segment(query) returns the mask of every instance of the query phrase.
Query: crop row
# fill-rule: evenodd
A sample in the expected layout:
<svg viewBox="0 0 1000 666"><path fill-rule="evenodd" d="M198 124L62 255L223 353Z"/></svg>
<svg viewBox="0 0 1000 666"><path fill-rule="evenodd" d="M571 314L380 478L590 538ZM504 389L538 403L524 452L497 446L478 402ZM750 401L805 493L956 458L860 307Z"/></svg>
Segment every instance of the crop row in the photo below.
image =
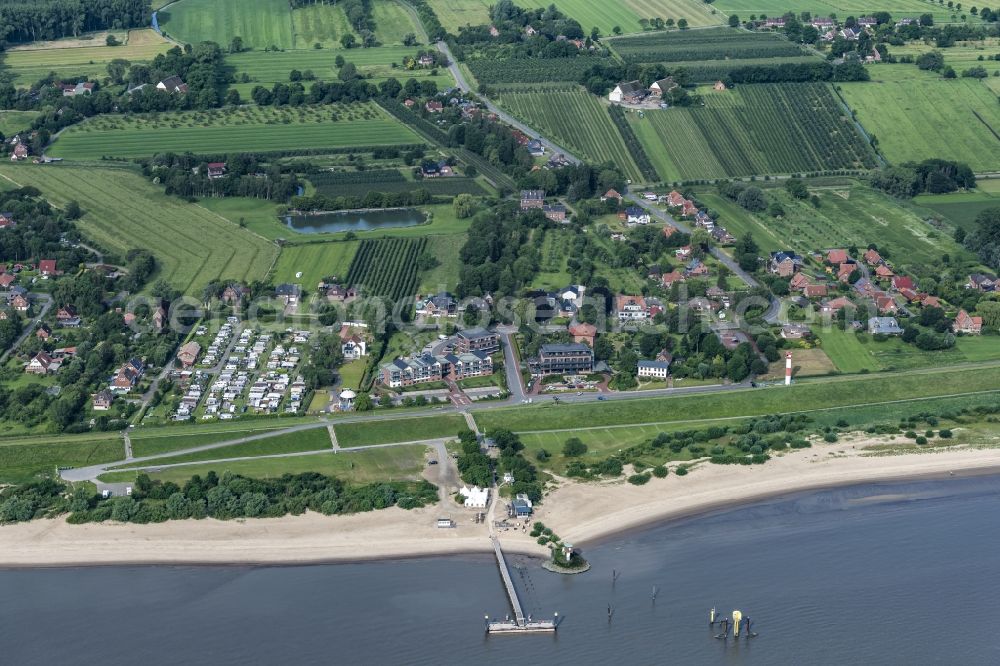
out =
<svg viewBox="0 0 1000 666"><path fill-rule="evenodd" d="M397 193L414 191L420 189L426 190L431 196L454 196L464 193L479 195L485 194L485 190L472 178L458 177L427 179L415 181L403 180L392 182L381 182L364 185L360 184L340 183L318 184L314 179L310 179L316 187L317 193L327 197L336 197L359 196L372 191L387 193Z"/></svg>
<svg viewBox="0 0 1000 666"><path fill-rule="evenodd" d="M661 180L648 155L626 119L624 110L619 106L613 105L608 108L612 120L618 129L629 151L644 179L649 182Z"/></svg>
<svg viewBox="0 0 1000 666"><path fill-rule="evenodd" d="M538 83L568 81L578 81L587 69L601 62L599 59L590 57L577 57L575 58L526 58L502 60L488 59L475 59L468 62L469 69L480 84L518 83Z"/></svg>
<svg viewBox="0 0 1000 666"><path fill-rule="evenodd" d="M393 238L391 239L366 239L361 243L348 271L347 282L352 285L358 285L364 293L370 296L381 296L396 300L408 295L414 295L417 285L417 260L426 245L426 238Z"/></svg>
<svg viewBox="0 0 1000 666"><path fill-rule="evenodd" d="M346 185L403 182L406 180L397 169L375 169L362 171L326 171L310 175L309 180L318 187L326 185Z"/></svg>
<svg viewBox="0 0 1000 666"><path fill-rule="evenodd" d="M797 56L805 54L802 48L773 33L747 33L725 30L700 30L695 32L657 33L614 40L613 47L626 63L657 62L675 62L701 60L746 59Z"/></svg>

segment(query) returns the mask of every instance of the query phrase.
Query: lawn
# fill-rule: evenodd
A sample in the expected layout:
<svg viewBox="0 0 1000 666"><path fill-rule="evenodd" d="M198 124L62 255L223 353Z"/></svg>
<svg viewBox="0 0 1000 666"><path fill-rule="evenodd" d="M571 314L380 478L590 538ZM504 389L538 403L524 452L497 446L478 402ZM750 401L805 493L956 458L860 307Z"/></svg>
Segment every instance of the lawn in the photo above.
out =
<svg viewBox="0 0 1000 666"><path fill-rule="evenodd" d="M759 16L780 16L787 11L798 15L804 12L810 12L813 17L834 15L842 19L848 16L859 16L869 15L875 11L887 11L896 19L907 17L917 17L924 13L931 13L936 23L958 22L958 15L966 12L955 12L941 4L919 0L817 0L717 0L713 5L724 17L736 12L742 19L747 19L752 14ZM970 22L979 23L979 20L973 17Z"/></svg>
<svg viewBox="0 0 1000 666"><path fill-rule="evenodd" d="M344 364L338 371L340 378L339 388L347 388L356 389L361 386L367 364L366 359L358 359Z"/></svg>
<svg viewBox="0 0 1000 666"><path fill-rule="evenodd" d="M412 33L420 39L424 37L423 29L414 23L414 16L404 7L403 3L397 0L378 0L372 3L372 16L375 23L375 34L378 41L382 44L402 44L406 35Z"/></svg>
<svg viewBox="0 0 1000 666"><path fill-rule="evenodd" d="M465 234L454 234L452 235L438 235L428 237L427 245L425 252L432 254L437 260L438 264L435 268L421 272L419 289L420 293L436 293L440 291L447 291L454 292L459 280L459 273L460 265L457 258L461 249L468 239Z"/></svg>
<svg viewBox="0 0 1000 666"><path fill-rule="evenodd" d="M6 111L0 111L0 133L7 138L18 132L24 131L30 127L32 121L38 116L40 112L34 111L19 111L10 110Z"/></svg>
<svg viewBox="0 0 1000 666"><path fill-rule="evenodd" d="M134 457L146 457L218 442L222 442L268 431L287 428L291 425L282 420L259 421L251 425L247 423L241 424L242 429L238 432L215 425L181 426L144 430L135 430L129 433ZM175 428L178 432L174 433Z"/></svg>
<svg viewBox="0 0 1000 666"><path fill-rule="evenodd" d="M327 428L313 428L224 447L174 456L165 457L131 465L124 465L118 469L125 469L131 467L146 467L157 464L168 465L177 463L205 461L311 451L319 451L333 447Z"/></svg>
<svg viewBox="0 0 1000 666"><path fill-rule="evenodd" d="M55 439L51 437L36 437L12 439L0 439L0 484L15 483L24 483L41 475L53 475L57 466L66 467L77 467L118 460L124 458L124 445L118 433L94 433L84 435L66 436Z"/></svg>
<svg viewBox="0 0 1000 666"><path fill-rule="evenodd" d="M841 84L843 96L867 131L878 139L879 148L889 161L895 163L936 158L965 162L975 171L1000 171L1000 111L995 93L979 80L966 78L948 80L929 72L921 72L914 65L900 64L896 65L881 65L873 69L871 82Z"/></svg>
<svg viewBox="0 0 1000 666"><path fill-rule="evenodd" d="M198 294L205 285L214 279L258 280L265 276L277 256L278 248L270 242L203 208L163 194L161 188L150 183L130 167L108 168L71 166L0 165L0 176L22 185L34 185L55 205L61 206L72 200L78 201L85 213L77 223L82 232L103 247L123 254L131 248L148 249L155 254L161 267L157 275L187 294Z"/></svg>
<svg viewBox="0 0 1000 666"><path fill-rule="evenodd" d="M1000 338L994 335L984 335L980 336L963 336L956 339L956 348L968 361L975 362L981 362L995 360L1000 358Z"/></svg>
<svg viewBox="0 0 1000 666"><path fill-rule="evenodd" d="M73 77L102 79L107 76L107 63L114 59L125 59L134 64L151 61L156 55L169 49L172 45L149 28L115 34L120 39L126 40L124 44L114 47L107 47L104 42L105 33L97 34L92 42L78 39L47 42L39 44L48 48L18 47L0 55L5 70L12 74L15 85L26 86L43 78L53 71L63 77Z"/></svg>
<svg viewBox="0 0 1000 666"><path fill-rule="evenodd" d="M227 471L255 478L275 478L287 473L294 474L314 472L337 477L351 483L359 484L386 481L418 480L423 469L426 446L413 445L366 450L335 454L333 452L302 456L192 465L165 469L161 472L149 474L154 479L182 483L195 475L205 476L210 470L220 475ZM129 481L135 478L135 472L114 472L101 476L104 481Z"/></svg>
<svg viewBox="0 0 1000 666"><path fill-rule="evenodd" d="M391 419L369 422L338 424L334 426L339 445L344 448L392 443L456 437L459 431L468 427L462 415L449 414L433 416L399 419Z"/></svg>
<svg viewBox="0 0 1000 666"><path fill-rule="evenodd" d="M978 183L975 191L953 193L937 195L919 195L913 199L915 203L936 213L946 218L956 225L970 232L976 228L976 217L984 210L1000 207L1000 195L987 190L997 181L985 180Z"/></svg>
<svg viewBox="0 0 1000 666"><path fill-rule="evenodd" d="M357 250L360 241L343 241L285 246L275 266L274 275L274 283L293 283L303 285L306 290L314 290L316 286L324 277L333 276L344 279ZM298 272L302 273L302 277L295 277Z"/></svg>
<svg viewBox="0 0 1000 666"><path fill-rule="evenodd" d="M606 101L587 92L582 87L564 86L536 86L529 89L521 88L497 89L494 95L497 103L532 127L547 135L570 151L597 162L611 161L620 167L625 175L637 181L643 179L608 111Z"/></svg>
<svg viewBox="0 0 1000 666"><path fill-rule="evenodd" d="M113 115L99 116L66 129L48 152L53 156L78 159L98 159L105 155L119 157L142 157L161 152L193 152L211 155L242 150L251 145L258 152L420 143L418 136L375 104L359 103L350 105L307 106L295 108L250 106L200 111L121 116Z"/></svg>
<svg viewBox="0 0 1000 666"><path fill-rule="evenodd" d="M592 0L561 0L556 6L564 13L580 22L585 32L589 32L592 27L598 27L603 35L611 34L614 27L619 26L624 33L638 32L643 29L638 20L656 17L678 19L685 18L690 26L697 27L722 24L725 20L726 16L699 0L621 0L621 2L596 2ZM548 6L540 2L536 2L537 6ZM529 1L525 6L532 6Z"/></svg>
<svg viewBox="0 0 1000 666"><path fill-rule="evenodd" d="M561 404L546 402L533 407L474 411L476 420L482 429L501 428L523 431L610 425L666 423L677 421L740 417L858 405L879 401L888 402L988 391L1000 391L1000 366L956 371L947 369L864 377L832 378L817 382L805 382L789 387L725 391L718 393L616 401L603 403Z"/></svg>
<svg viewBox="0 0 1000 666"><path fill-rule="evenodd" d="M874 358L867 347L859 341L853 331L845 331L834 328L818 327L817 333L823 349L839 371L845 373L857 373L863 371L877 371L882 369L882 365Z"/></svg>
<svg viewBox="0 0 1000 666"><path fill-rule="evenodd" d="M210 197L199 200L198 205L239 225L254 233L271 240L287 237L290 233L288 227L278 219L278 203L269 200L245 197Z"/></svg>
<svg viewBox="0 0 1000 666"><path fill-rule="evenodd" d="M831 359L823 349L819 348L793 349L793 379L827 375L836 373L837 369ZM761 378L767 381L784 381L785 371L785 360L782 355L781 359L770 364L767 375Z"/></svg>
<svg viewBox="0 0 1000 666"><path fill-rule="evenodd" d="M492 0L427 0L428 4L435 12L442 25L449 33L457 35L460 27L471 25L482 25L490 22L489 8L494 4Z"/></svg>
<svg viewBox="0 0 1000 666"><path fill-rule="evenodd" d="M224 47L228 46L233 37L240 36L247 47L261 49L272 46L287 49L296 48L290 4L285 0L255 0L251 2L240 0L181 0L164 11L158 12L158 22L164 33L179 41L193 44L203 41L214 41ZM334 10L332 6L320 5L323 9Z"/></svg>
<svg viewBox="0 0 1000 666"><path fill-rule="evenodd" d="M669 181L820 171L874 167L875 156L840 109L827 84L760 84L722 92L708 91L703 95L705 105L626 113L630 124L663 179Z"/></svg>

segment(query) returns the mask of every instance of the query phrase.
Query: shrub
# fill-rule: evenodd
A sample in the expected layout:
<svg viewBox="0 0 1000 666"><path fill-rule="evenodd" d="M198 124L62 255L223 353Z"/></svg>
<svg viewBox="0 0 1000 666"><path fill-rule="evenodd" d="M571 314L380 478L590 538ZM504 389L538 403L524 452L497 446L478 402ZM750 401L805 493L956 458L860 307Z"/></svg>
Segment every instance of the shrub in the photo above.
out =
<svg viewBox="0 0 1000 666"><path fill-rule="evenodd" d="M684 476L688 474L688 470L686 467L682 466L678 467L675 471L676 476Z"/></svg>
<svg viewBox="0 0 1000 666"><path fill-rule="evenodd" d="M574 437L567 439L563 447L563 455L569 457L577 457L581 456L587 452L587 446L578 438Z"/></svg>
<svg viewBox="0 0 1000 666"><path fill-rule="evenodd" d="M915 440L916 444L920 445L924 445L928 443L928 439L926 437L922 436L917 436Z"/></svg>
<svg viewBox="0 0 1000 666"><path fill-rule="evenodd" d="M925 431L924 435L929 438L932 438L934 435L934 431L930 429L929 429Z"/></svg>
<svg viewBox="0 0 1000 666"><path fill-rule="evenodd" d="M649 473L643 473L641 474L636 474L632 475L628 478L628 482L634 485L638 486L646 484L650 479L651 477Z"/></svg>
<svg viewBox="0 0 1000 666"><path fill-rule="evenodd" d="M547 544L549 540L547 536L541 536L537 539L537 543L540 545L545 545Z"/></svg>
<svg viewBox="0 0 1000 666"><path fill-rule="evenodd" d="M832 443L838 441L837 434L833 432L829 432L824 434L823 438L825 442Z"/></svg>
<svg viewBox="0 0 1000 666"><path fill-rule="evenodd" d="M938 437L945 439L951 438L953 436L953 432L949 429L941 429L938 433Z"/></svg>
<svg viewBox="0 0 1000 666"><path fill-rule="evenodd" d="M907 430L904 434L905 437L912 439L917 437L916 433L912 430Z"/></svg>
<svg viewBox="0 0 1000 666"><path fill-rule="evenodd" d="M652 472L655 477L659 478L663 478L667 476L669 471L665 465L660 465L653 468Z"/></svg>

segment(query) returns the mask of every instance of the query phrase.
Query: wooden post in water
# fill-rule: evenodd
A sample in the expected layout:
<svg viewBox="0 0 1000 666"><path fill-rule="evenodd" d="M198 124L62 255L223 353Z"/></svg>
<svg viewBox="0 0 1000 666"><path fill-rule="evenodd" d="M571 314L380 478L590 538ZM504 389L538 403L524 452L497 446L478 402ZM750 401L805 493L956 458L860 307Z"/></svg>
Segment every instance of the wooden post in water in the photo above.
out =
<svg viewBox="0 0 1000 666"><path fill-rule="evenodd" d="M714 625L716 621L716 610L714 607L710 609L710 625Z"/></svg>
<svg viewBox="0 0 1000 666"><path fill-rule="evenodd" d="M734 637L738 639L742 622L742 613L738 610L734 610L732 614Z"/></svg>

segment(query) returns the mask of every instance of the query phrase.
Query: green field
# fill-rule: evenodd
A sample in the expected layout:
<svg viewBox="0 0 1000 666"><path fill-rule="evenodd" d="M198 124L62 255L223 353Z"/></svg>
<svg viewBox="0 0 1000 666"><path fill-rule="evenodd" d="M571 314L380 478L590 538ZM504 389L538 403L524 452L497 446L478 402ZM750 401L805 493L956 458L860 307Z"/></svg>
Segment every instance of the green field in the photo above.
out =
<svg viewBox="0 0 1000 666"><path fill-rule="evenodd" d="M52 146L49 155L75 159L98 159L105 155L119 157L144 157L160 152L194 152L202 154L216 154L240 151L250 147L259 152L356 146L408 144L420 142L416 134L371 102L358 104L299 107L264 107L248 106L232 109L123 116L117 115L99 116L67 129Z"/></svg>
<svg viewBox="0 0 1000 666"><path fill-rule="evenodd" d="M38 438L0 439L0 485L10 483L24 483L40 475L53 475L56 466L77 467L117 460L124 457L124 445L118 433L89 433L84 435L64 436L57 439L50 437Z"/></svg>
<svg viewBox="0 0 1000 666"><path fill-rule="evenodd" d="M852 245L864 247L873 242L903 271L925 273L925 266L940 260L941 253L949 253L952 257L969 255L944 231L934 229L910 207L863 185L812 189L821 202L818 208L807 202L792 199L783 188L766 189L768 198L780 203L786 213L780 219L764 214L752 214L714 193L705 193L703 202L719 213L719 222L736 236L749 231L764 250L791 248L802 253Z"/></svg>
<svg viewBox="0 0 1000 666"><path fill-rule="evenodd" d="M339 370L340 380L339 387L357 389L361 386L367 364L364 359L358 359L344 364Z"/></svg>
<svg viewBox="0 0 1000 666"><path fill-rule="evenodd" d="M802 411L969 393L1000 391L1000 367L970 368L960 372L950 369L845 378L828 378L815 382L805 382L789 387L727 391L718 393L660 398L650 398L603 403L557 404L546 402L534 407L474 411L474 415L481 429L504 428L520 431L528 431L595 426L666 423Z"/></svg>
<svg viewBox="0 0 1000 666"><path fill-rule="evenodd" d="M857 373L863 371L877 371L882 369L882 365L872 356L868 348L860 342L854 332L832 328L825 330L821 327L816 327L820 330L815 331L820 339L822 348L830 358L839 371L846 373Z"/></svg>
<svg viewBox="0 0 1000 666"><path fill-rule="evenodd" d="M167 9L158 13L158 21L162 30L171 37L180 41L193 44L203 41L213 41L226 47L234 36L240 36L246 46L261 49L272 46L287 49L295 48L295 41L289 4L283 0L256 0L249 2L238 0L181 0ZM334 10L331 6L319 5L325 9Z"/></svg>
<svg viewBox="0 0 1000 666"><path fill-rule="evenodd" d="M892 55L898 58L902 56L914 56L934 50L939 50L944 56L945 64L954 68L959 75L965 69L977 66L984 66L992 76L993 71L1000 67L996 61L984 60L977 60L981 57L985 58L1000 52L1000 38L992 37L981 40L959 41L950 47L938 49L934 43L926 43L920 40L908 42L902 46L893 46Z"/></svg>
<svg viewBox="0 0 1000 666"><path fill-rule="evenodd" d="M462 415L453 414L435 416L384 420L369 422L338 424L334 426L338 444L343 448L456 437L458 432L468 427Z"/></svg>
<svg viewBox="0 0 1000 666"><path fill-rule="evenodd" d="M735 13L745 20L751 15L764 16L780 16L787 12L792 12L798 15L805 11L810 12L813 17L824 17L834 15L842 19L852 15L857 17L869 15L876 11L888 11L894 20L906 17L915 18L924 13L931 13L934 17L935 23L957 22L959 16L967 11L956 12L942 4L920 0L728 0L718 0L712 6L725 16ZM972 17L972 23L979 23L978 18Z"/></svg>
<svg viewBox="0 0 1000 666"><path fill-rule="evenodd" d="M743 59L763 59L777 57L801 56L807 53L803 48L774 33L768 32L751 32L726 27L696 31L658 31L612 39L610 44L616 53L627 63L680 62L714 60L736 60L733 66L740 66Z"/></svg>
<svg viewBox="0 0 1000 666"><path fill-rule="evenodd" d="M454 292L459 281L459 275L460 265L456 258L467 239L466 234L446 235L429 236L425 252L431 253L437 260L439 264L434 268L420 273L420 283L418 288L420 293L436 293L442 291Z"/></svg>
<svg viewBox="0 0 1000 666"><path fill-rule="evenodd" d="M428 4L435 12L443 27L451 34L458 34L459 28L468 25L482 25L489 22L489 7L493 4L492 0L427 0Z"/></svg>
<svg viewBox="0 0 1000 666"><path fill-rule="evenodd" d="M981 181L974 192L962 192L937 195L918 195L913 202L940 215L968 231L974 230L977 226L975 221L980 212L987 209L1000 207L1000 195L985 190L993 181Z"/></svg>
<svg viewBox="0 0 1000 666"><path fill-rule="evenodd" d="M890 162L897 163L935 158L964 162L977 171L1000 171L1000 108L997 103L997 95L979 80L963 78L947 80L928 72L921 72L914 65L900 64L896 65L881 65L873 69L871 82L841 84L843 96L867 131L877 138L880 150Z"/></svg>
<svg viewBox="0 0 1000 666"><path fill-rule="evenodd" d="M296 432L288 433L225 447L160 458L131 465L124 465L118 469L125 469L133 467L149 467L155 465L170 465L178 463L196 462L245 457L263 456L310 451L320 451L333 447L327 428L314 428Z"/></svg>
<svg viewBox="0 0 1000 666"><path fill-rule="evenodd" d="M5 137L9 137L18 132L23 131L29 128L32 122L40 113L36 111L0 111L0 133Z"/></svg>
<svg viewBox="0 0 1000 666"><path fill-rule="evenodd" d="M243 423L240 431L202 424L195 426L173 426L166 428L135 430L129 433L134 457L146 457L198 446L231 440L248 435L274 430L288 428L289 424L283 419L267 422Z"/></svg>
<svg viewBox="0 0 1000 666"><path fill-rule="evenodd" d="M34 185L55 205L64 205L71 200L78 201L85 214L77 223L83 233L105 248L123 253L132 248L149 249L156 257L162 268L157 275L188 294L199 294L203 286L214 279L258 280L265 276L277 256L278 248L270 242L203 208L166 195L131 168L118 168L17 165L0 167L0 176L22 185Z"/></svg>
<svg viewBox="0 0 1000 666"><path fill-rule="evenodd" d="M93 39L93 45L86 41L78 39L53 41L38 44L52 48L20 47L0 54L0 71L13 75L14 84L26 86L39 80L54 70L59 76L101 79L107 77L106 64L115 59L126 59L134 64L151 61L156 55L169 49L172 45L150 29L141 29L115 33L118 38L127 41L120 46L107 47L102 40Z"/></svg>
<svg viewBox="0 0 1000 666"><path fill-rule="evenodd" d="M360 241L345 241L284 246L275 267L274 274L274 283L292 283L301 284L305 290L313 290L324 277L335 276L341 279L345 278ZM302 273L301 277L295 277L298 272Z"/></svg>
<svg viewBox="0 0 1000 666"><path fill-rule="evenodd" d="M315 472L336 477L352 483L368 483L389 480L393 481L418 480L424 465L425 446L419 445L384 448L336 454L332 452L312 455L283 458L272 458L220 463L197 464L165 469L161 472L148 474L151 478L182 483L196 474L203 476L213 470L221 476L226 471L254 478L275 478L287 473L292 474ZM102 475L101 479L108 481L129 481L135 478L136 472L122 471Z"/></svg>
<svg viewBox="0 0 1000 666"><path fill-rule="evenodd" d="M824 84L761 84L720 92L710 91L703 95L705 106L685 107L627 113L630 124L663 179L670 181L847 169L869 168L875 165L874 154L856 131L848 118L842 115L829 87Z"/></svg>
<svg viewBox="0 0 1000 666"><path fill-rule="evenodd" d="M423 28L415 23L415 17L397 0L377 0L372 3L372 17L375 24L375 34L378 42L385 45L396 44L402 44L405 36L409 33L414 34L421 42L425 41L426 37Z"/></svg>
<svg viewBox="0 0 1000 666"><path fill-rule="evenodd" d="M605 101L578 87L556 86L535 86L530 89L499 89L494 93L497 103L568 150L596 162L612 161L622 169L626 176L636 181L642 180L641 175L609 113Z"/></svg>
<svg viewBox="0 0 1000 666"><path fill-rule="evenodd" d="M440 70L438 76L432 77L430 69L420 69L406 70L401 64L404 57L416 55L417 47L384 46L374 48L345 51L318 50L273 52L253 51L227 56L226 63L234 67L238 82L244 73L250 78L250 82L231 84L232 88L238 90L243 98L247 100L254 86L261 85L269 89L277 82L287 83L292 68L304 72L310 69L318 80L332 80L336 77L335 57L340 55L356 66L361 74L374 84L393 76L402 82L410 78L420 79L433 78L441 88L454 84L447 70ZM304 85L308 90L310 83L305 81Z"/></svg>

